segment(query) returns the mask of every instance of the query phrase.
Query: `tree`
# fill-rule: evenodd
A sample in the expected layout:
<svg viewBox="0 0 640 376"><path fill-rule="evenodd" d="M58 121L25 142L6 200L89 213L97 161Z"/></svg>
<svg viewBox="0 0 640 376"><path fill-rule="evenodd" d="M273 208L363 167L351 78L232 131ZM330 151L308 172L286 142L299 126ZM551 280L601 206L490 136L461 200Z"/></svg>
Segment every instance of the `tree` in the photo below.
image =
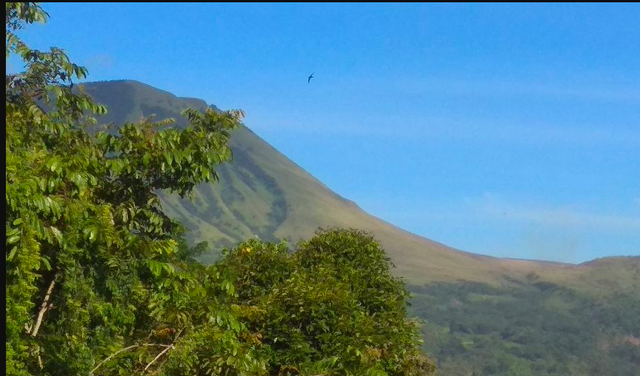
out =
<svg viewBox="0 0 640 376"><path fill-rule="evenodd" d="M218 283L212 270L200 270L197 276L177 254L180 226L164 215L157 196L159 190L175 191L185 196L197 183L216 181L215 166L231 158L227 142L242 116L240 111L221 112L185 110L190 126L180 130L146 119L136 124L125 124L114 134L88 131L95 120L91 116L105 113L106 109L73 88L73 80L86 77L87 69L72 64L62 50L54 48L46 52L29 49L15 34L27 24L46 21L47 14L35 3L7 3L6 8L7 58L16 53L25 64L25 72L6 76L6 254L7 374L67 374L103 373L117 360L121 374L153 369L179 341L185 341L198 330L222 332L217 344L226 341L241 349L240 329L232 318L219 319L212 328L196 327L227 308L201 304L200 299L210 293L224 295Z"/></svg>
<svg viewBox="0 0 640 376"><path fill-rule="evenodd" d="M258 351L266 361L269 374L336 375L430 375L435 369L433 364L421 351L417 322L407 319L407 292L401 279L393 276L390 270L391 264L380 245L370 235L356 230L333 229L319 231L313 238L299 244L294 253L289 253L286 244L266 244L256 240L245 243L225 255L220 265L235 283L236 301L244 313L243 320L262 344Z"/></svg>

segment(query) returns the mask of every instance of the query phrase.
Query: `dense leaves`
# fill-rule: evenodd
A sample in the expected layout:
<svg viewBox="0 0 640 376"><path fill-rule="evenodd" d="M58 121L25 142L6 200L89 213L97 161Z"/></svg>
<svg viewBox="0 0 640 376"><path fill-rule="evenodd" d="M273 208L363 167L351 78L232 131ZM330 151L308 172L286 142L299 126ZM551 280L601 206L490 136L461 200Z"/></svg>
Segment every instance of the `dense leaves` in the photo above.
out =
<svg viewBox="0 0 640 376"><path fill-rule="evenodd" d="M184 129L164 128L148 119L136 124L125 124L116 132L87 132L93 121L90 115L104 113L107 109L93 103L88 96L72 91L71 79L84 77L86 70L70 63L61 49L42 52L29 49L14 33L26 23L45 20L46 16L34 3L7 4L7 56L16 52L24 60L25 72L6 76L6 252L7 374L58 374L119 373L124 374L153 369L163 363L169 351L196 334L214 336L209 346L219 346L219 357L238 348L248 351L239 336L243 330L224 305L215 303L231 293L224 290L214 270L203 269L197 275L178 252L179 227L162 212L157 195L159 189L186 194L198 183L216 180L215 165L232 157L226 141L242 115L238 111L222 113L211 110L204 113L188 110L184 114L191 124ZM242 364L243 369L254 369L258 363L254 360Z"/></svg>
<svg viewBox="0 0 640 376"><path fill-rule="evenodd" d="M15 53L24 62L25 72L6 76L6 351L8 375L114 375L159 374L167 375L366 374L409 375L431 373L433 366L419 351L416 326L406 319L406 294L402 282L391 276L383 251L370 237L356 232L339 230L322 232L289 255L285 246L251 241L229 252L218 264L206 267L193 262L206 246L187 247L181 226L166 216L157 197L161 190L187 196L197 184L217 181L216 166L232 158L227 141L243 115L242 111L184 110L188 125L182 128L150 119L96 132L94 116L106 113L107 109L93 102L73 80L86 77L86 69L70 63L63 50L54 48L47 52L29 49L15 34L27 24L46 21L47 15L35 3L10 3L6 5L7 58Z"/></svg>
<svg viewBox="0 0 640 376"><path fill-rule="evenodd" d="M220 263L235 282L238 303L245 308L243 319L262 344L259 352L267 361L269 374L314 374L419 375L430 374L434 369L432 363L421 353L416 322L406 319L407 293L401 280L391 274L388 260L377 242L370 236L354 230L331 230L318 232L310 241L300 243L292 255L287 252L286 244L275 245L252 241L241 245L234 251L227 254Z"/></svg>
<svg viewBox="0 0 640 376"><path fill-rule="evenodd" d="M425 347L439 362L439 375L446 376L478 375L495 376L637 376L640 363L640 291L632 290L618 294L611 288L611 295L600 297L576 291L548 282L530 278L502 287L475 283L441 283L424 286L412 286L411 290L415 295L411 311L427 321L423 330L429 340Z"/></svg>

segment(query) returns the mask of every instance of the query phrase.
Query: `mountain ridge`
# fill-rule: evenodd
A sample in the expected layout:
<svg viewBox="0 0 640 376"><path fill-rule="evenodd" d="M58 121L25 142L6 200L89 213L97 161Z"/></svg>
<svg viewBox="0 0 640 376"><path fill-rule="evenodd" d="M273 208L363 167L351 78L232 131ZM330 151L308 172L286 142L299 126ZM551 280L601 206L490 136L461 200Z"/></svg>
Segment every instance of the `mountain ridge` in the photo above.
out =
<svg viewBox="0 0 640 376"><path fill-rule="evenodd" d="M387 250L399 274L411 282L420 284L435 281L467 281L500 284L513 279L524 280L528 274L535 273L544 279L555 281L568 281L569 285L580 286L589 270L603 264L603 261L572 264L547 261L500 258L463 251L412 233L367 213L353 201L339 195L261 138L249 128L244 125L232 134L230 143L234 156L233 162L219 166L218 173L220 180L216 185L199 185L192 201L163 193L162 200L167 212L191 230L191 241L206 240L215 248L230 247L242 240L257 237L267 240L286 239L293 242L310 237L318 228L341 227L357 228L372 233ZM136 121L155 114L157 120L174 117L178 126L187 124L179 114L186 106L202 110L208 107L219 109L199 98L181 97L135 80L119 80L83 83L84 90L98 102L107 105L109 113L98 120L102 123L120 123ZM607 264L625 263L614 256Z"/></svg>

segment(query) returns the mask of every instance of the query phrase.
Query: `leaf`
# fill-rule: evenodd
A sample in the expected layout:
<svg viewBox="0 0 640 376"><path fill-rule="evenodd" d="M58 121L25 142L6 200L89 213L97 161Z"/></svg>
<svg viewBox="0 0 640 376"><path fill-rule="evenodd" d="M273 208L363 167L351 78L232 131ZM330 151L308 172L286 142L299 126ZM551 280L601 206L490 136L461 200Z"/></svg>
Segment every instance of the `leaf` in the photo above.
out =
<svg viewBox="0 0 640 376"><path fill-rule="evenodd" d="M6 258L7 261L12 261L15 256L16 253L18 248L15 245L11 250L7 257Z"/></svg>
<svg viewBox="0 0 640 376"><path fill-rule="evenodd" d="M159 277L162 271L162 267L161 263L158 262L153 260L149 260L148 259L147 264L150 270L155 277Z"/></svg>
<svg viewBox="0 0 640 376"><path fill-rule="evenodd" d="M164 153L164 157L167 162L167 165L170 166L171 166L172 162L173 159L171 154L169 152L165 152L167 153Z"/></svg>
<svg viewBox="0 0 640 376"><path fill-rule="evenodd" d="M42 257L41 260L45 267L48 271L52 270L51 265L48 258L46 257Z"/></svg>
<svg viewBox="0 0 640 376"><path fill-rule="evenodd" d="M97 228L93 227L95 226L89 226L91 227L86 227L83 231L84 235L87 237L90 242L92 242L96 239L97 235Z"/></svg>
<svg viewBox="0 0 640 376"><path fill-rule="evenodd" d="M14 244L18 242L20 240L21 236L20 234L16 234L18 235L14 235L8 238L7 237L6 244Z"/></svg>
<svg viewBox="0 0 640 376"><path fill-rule="evenodd" d="M53 234L56 239L61 246L63 243L63 235L56 227L50 226L49 229Z"/></svg>
<svg viewBox="0 0 640 376"><path fill-rule="evenodd" d="M17 234L20 234L20 229L18 228L13 228L6 232L6 236L9 237L13 236Z"/></svg>

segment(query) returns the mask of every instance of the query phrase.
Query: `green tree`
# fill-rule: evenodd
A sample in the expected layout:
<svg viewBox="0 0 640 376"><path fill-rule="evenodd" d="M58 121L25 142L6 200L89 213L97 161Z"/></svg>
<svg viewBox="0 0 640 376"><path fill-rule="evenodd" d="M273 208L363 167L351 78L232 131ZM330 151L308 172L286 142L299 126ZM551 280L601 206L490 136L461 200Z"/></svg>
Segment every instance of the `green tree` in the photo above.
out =
<svg viewBox="0 0 640 376"><path fill-rule="evenodd" d="M35 3L8 3L6 7L6 59L15 53L25 64L25 72L6 76L6 299L7 374L87 375L92 372L128 374L153 370L177 347L207 336L210 348L217 347L213 360L226 362L226 353L249 353L252 345L243 343L239 337L243 329L223 304L211 304L229 294L213 269L195 268L178 246L180 227L163 213L157 195L159 189L186 195L198 183L216 181L215 166L231 158L227 142L242 115L240 111L221 112L185 110L190 125L183 130L164 126L169 122L155 123L150 119L134 124L125 124L115 132L88 132L95 120L91 116L105 113L106 109L73 88L73 80L86 77L86 69L72 64L62 50L55 48L45 52L30 49L15 35L18 30L33 22L44 22L48 15ZM260 369L259 363L249 356L249 361L232 366L246 371Z"/></svg>
<svg viewBox="0 0 640 376"><path fill-rule="evenodd" d="M236 300L244 312L243 321L262 345L258 351L267 362L269 374L338 375L428 375L435 370L433 363L421 352L417 322L407 319L407 292L402 281L391 274L389 261L380 245L369 235L356 230L333 229L318 232L311 240L299 244L295 252L289 253L285 243L279 245L267 244L255 240L242 244L224 257L220 264L235 282Z"/></svg>

